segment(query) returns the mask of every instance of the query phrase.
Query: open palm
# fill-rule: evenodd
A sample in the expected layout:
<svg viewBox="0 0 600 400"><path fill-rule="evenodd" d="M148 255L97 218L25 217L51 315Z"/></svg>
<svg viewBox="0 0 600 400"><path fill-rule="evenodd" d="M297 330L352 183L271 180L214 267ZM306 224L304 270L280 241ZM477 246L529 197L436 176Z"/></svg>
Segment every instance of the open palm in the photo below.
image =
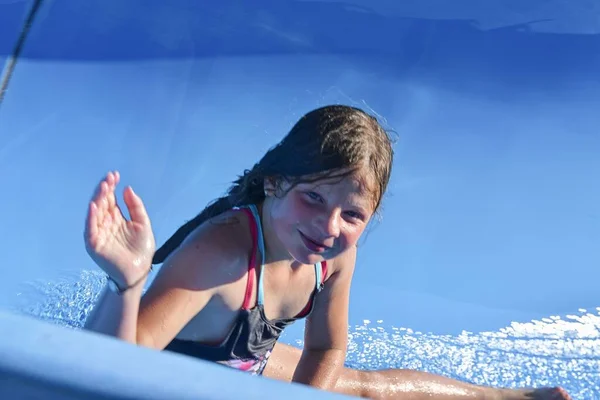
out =
<svg viewBox="0 0 600 400"><path fill-rule="evenodd" d="M115 190L120 178L119 172L109 172L105 178L99 183L89 205L84 236L86 249L91 258L110 276L121 285L128 286L136 282L149 270L155 249L155 242L149 218L141 198L136 195L130 187L125 188L123 195L131 220L127 220L123 215L116 201Z"/></svg>

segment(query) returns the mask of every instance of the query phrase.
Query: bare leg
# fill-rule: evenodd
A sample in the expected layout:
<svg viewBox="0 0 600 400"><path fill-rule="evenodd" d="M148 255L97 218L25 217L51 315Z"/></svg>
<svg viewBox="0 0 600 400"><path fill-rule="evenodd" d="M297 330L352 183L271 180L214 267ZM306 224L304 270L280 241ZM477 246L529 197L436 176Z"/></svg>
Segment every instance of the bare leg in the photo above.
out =
<svg viewBox="0 0 600 400"><path fill-rule="evenodd" d="M415 400L431 398L453 400L465 399L498 400L567 400L571 398L563 390L558 388L547 388L535 390L518 390L502 389L479 386L432 374L413 370L393 369L377 371L362 371L344 368L335 390L343 394L374 399L394 399ZM290 382L301 356L301 350L292 346L279 343L275 346L263 376Z"/></svg>

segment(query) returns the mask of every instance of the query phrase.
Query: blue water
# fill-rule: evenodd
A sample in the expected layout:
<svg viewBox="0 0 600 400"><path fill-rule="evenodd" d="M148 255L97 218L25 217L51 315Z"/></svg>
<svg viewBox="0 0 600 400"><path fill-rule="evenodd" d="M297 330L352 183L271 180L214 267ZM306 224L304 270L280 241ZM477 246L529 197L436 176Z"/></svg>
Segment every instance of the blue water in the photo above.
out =
<svg viewBox="0 0 600 400"><path fill-rule="evenodd" d="M366 369L408 368L431 372L478 384L507 387L525 387L549 385L560 385L567 389L574 399L600 399L600 383L597 375L600 370L600 307L593 310L579 310L576 314L560 316L552 315L540 320L514 323L497 331L476 333L464 331L457 335L441 335L393 325L381 320L365 320L349 329L349 350L346 365L353 368ZM77 329L81 328L104 282L104 277L96 271L83 271L80 276L65 276L62 280L51 282L32 281L22 286L15 310L55 324ZM285 334L282 342L297 346L302 346L301 334Z"/></svg>
<svg viewBox="0 0 600 400"><path fill-rule="evenodd" d="M600 9L594 1L441 1L262 1L251 4L226 0L212 4L182 0L109 0L85 2L66 0L59 2L44 1L28 35L0 107L0 181L4 195L0 197L0 246L4 267L0 284L0 306L70 327L80 327L99 289L99 275L84 250L82 236L86 205L98 180L109 170L119 169L124 185L131 185L147 204L158 244L224 190L232 180L281 138L302 113L330 102L360 106L377 115L397 139L394 169L381 219L362 241L352 291L350 315L351 344L348 365L359 368L416 368L478 383L510 387L563 385L578 399L600 399L600 289L600 156L600 26ZM0 1L0 63L5 63L12 53L31 1ZM283 340L301 346L302 324L296 324Z"/></svg>

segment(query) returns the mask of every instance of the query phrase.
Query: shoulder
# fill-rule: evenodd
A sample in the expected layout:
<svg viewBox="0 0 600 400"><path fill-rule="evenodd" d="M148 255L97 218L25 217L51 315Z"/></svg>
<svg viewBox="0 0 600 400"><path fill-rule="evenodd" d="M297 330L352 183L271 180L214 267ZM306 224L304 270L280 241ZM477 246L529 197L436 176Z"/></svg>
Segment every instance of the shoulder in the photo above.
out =
<svg viewBox="0 0 600 400"><path fill-rule="evenodd" d="M174 274L183 276L189 285L200 286L204 289L211 287L215 288L233 280L241 279L246 274L253 243L250 227L251 222L245 213L238 210L229 210L204 222L187 236L183 242L163 263L161 270L170 270Z"/></svg>
<svg viewBox="0 0 600 400"><path fill-rule="evenodd" d="M326 279L335 276L346 276L351 277L353 274L356 262L357 252L357 247L353 246L333 259L327 260L327 274Z"/></svg>

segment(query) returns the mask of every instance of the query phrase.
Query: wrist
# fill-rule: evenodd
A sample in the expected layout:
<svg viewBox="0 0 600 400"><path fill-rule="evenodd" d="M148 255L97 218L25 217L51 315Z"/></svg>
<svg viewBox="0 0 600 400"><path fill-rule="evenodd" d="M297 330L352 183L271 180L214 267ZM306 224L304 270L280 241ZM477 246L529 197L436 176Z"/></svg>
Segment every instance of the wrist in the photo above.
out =
<svg viewBox="0 0 600 400"><path fill-rule="evenodd" d="M143 287L147 279L149 274L153 270L151 265L150 268L141 276L135 280L129 282L123 283L114 278L109 275L106 275L107 282L107 286L111 292L119 295L123 295L124 293L136 288Z"/></svg>

